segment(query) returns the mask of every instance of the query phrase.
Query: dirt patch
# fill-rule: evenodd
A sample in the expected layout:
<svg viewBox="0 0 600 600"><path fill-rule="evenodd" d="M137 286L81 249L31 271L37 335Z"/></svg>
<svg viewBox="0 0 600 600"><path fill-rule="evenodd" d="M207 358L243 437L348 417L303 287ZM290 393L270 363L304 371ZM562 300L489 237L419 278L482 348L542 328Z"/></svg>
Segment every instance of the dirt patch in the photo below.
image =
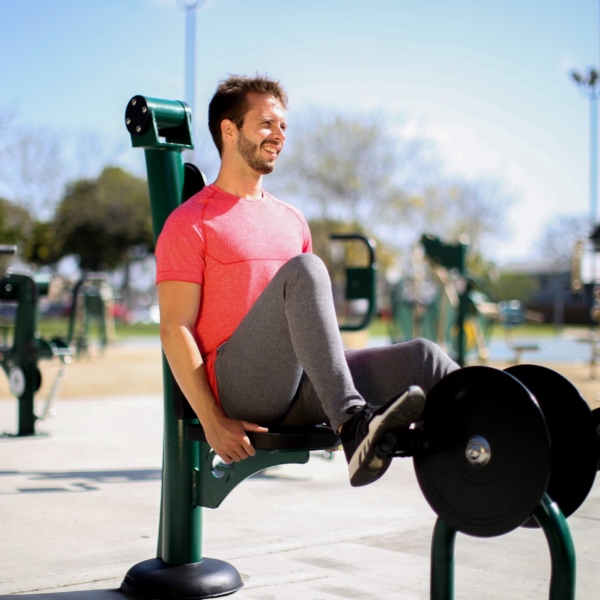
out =
<svg viewBox="0 0 600 600"><path fill-rule="evenodd" d="M153 393L162 393L162 370L161 351L159 347L136 347L127 345L117 346L106 348L103 354L93 349L89 355L74 359L67 367L58 399L93 398L108 396L122 396ZM36 395L38 399L46 398L60 366L58 360L40 361L38 364L42 373L42 386ZM0 400L14 400L9 388L6 376L0 373Z"/></svg>

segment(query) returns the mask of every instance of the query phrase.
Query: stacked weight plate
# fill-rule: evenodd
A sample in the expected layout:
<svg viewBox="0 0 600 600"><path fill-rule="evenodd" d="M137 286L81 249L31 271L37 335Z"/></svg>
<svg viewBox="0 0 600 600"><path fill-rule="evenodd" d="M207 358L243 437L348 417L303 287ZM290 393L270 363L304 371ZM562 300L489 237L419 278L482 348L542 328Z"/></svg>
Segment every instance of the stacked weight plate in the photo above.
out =
<svg viewBox="0 0 600 600"><path fill-rule="evenodd" d="M578 391L563 376L543 367L524 365L502 371L486 367L470 367L453 372L437 384L428 394L425 410L418 425L426 441L414 454L414 467L420 487L429 504L448 526L467 534L482 537L502 535L521 525L535 525L531 516L546 492L557 502L566 516L572 514L586 498L593 483L598 463L598 436L594 417Z"/></svg>

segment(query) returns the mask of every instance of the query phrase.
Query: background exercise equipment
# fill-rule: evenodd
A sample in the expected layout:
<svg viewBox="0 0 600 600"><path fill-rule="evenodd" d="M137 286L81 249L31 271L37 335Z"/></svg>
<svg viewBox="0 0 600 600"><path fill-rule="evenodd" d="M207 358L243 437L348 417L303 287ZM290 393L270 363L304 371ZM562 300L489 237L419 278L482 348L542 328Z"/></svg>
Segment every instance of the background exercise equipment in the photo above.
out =
<svg viewBox="0 0 600 600"><path fill-rule="evenodd" d="M0 347L0 365L7 375L11 392L18 400L18 419L16 436L27 436L36 434L35 423L51 414L52 405L56 398L67 365L71 360L72 351L67 341L59 337L48 340L41 337L38 330L38 298L48 293L50 279L45 277L36 277L29 273L2 272L0 282L0 303L12 305L17 309L14 319L10 325L3 324L3 338ZM40 415L36 414L34 404L34 397L41 385L43 379L37 362L42 359L48 360L57 357L62 363ZM18 249L14 246L0 246L0 255L6 257L14 255Z"/></svg>

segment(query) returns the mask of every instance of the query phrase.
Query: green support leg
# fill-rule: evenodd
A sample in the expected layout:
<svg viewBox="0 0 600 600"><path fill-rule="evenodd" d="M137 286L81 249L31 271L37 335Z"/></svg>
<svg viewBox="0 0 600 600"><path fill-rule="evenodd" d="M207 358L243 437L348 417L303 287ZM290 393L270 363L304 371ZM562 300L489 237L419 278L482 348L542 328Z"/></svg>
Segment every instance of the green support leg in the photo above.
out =
<svg viewBox="0 0 600 600"><path fill-rule="evenodd" d="M434 530L432 542L430 586L430 596L431 600L454 600L454 550L456 535L456 531L448 526L442 519L438 517Z"/></svg>
<svg viewBox="0 0 600 600"><path fill-rule="evenodd" d="M199 468L200 462L199 443L186 440L186 429L187 425L198 421L189 419L181 420L174 419L172 380L168 364L163 355L164 417L164 464L162 484L162 549L160 553L163 560L170 564L186 564L200 562L202 558L202 508L193 504L193 472Z"/></svg>
<svg viewBox="0 0 600 600"><path fill-rule="evenodd" d="M24 436L35 435L35 425L37 418L35 414L34 398L35 394L35 362L28 361L24 364L20 364L25 378L25 389L23 393L18 399L18 436Z"/></svg>
<svg viewBox="0 0 600 600"><path fill-rule="evenodd" d="M568 524L559 507L545 494L543 499L533 515L543 530L549 546L551 558L551 578L549 600L575 600L576 574L576 562L574 545Z"/></svg>
<svg viewBox="0 0 600 600"><path fill-rule="evenodd" d="M551 558L551 576L549 600L575 600L576 563L574 546L568 525L559 507L546 494L533 515L544 532L549 546ZM431 583L430 596L431 600L454 600L454 550L456 531L449 527L442 519L438 517L433 534L431 560Z"/></svg>

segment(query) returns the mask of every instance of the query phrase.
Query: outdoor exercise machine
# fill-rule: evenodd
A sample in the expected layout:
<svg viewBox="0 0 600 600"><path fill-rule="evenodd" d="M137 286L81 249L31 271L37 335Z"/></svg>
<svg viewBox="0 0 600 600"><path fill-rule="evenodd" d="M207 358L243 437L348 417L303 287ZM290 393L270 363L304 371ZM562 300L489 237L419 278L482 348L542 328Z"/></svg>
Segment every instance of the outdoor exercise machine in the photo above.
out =
<svg viewBox="0 0 600 600"><path fill-rule="evenodd" d="M540 526L548 539L552 564L550 600L575 600L575 553L566 518L583 503L593 484L599 461L598 412L592 413L576 389L563 377L544 367L521 365L502 371L485 367L469 367L448 375L428 394L425 411L415 429L386 432L377 447L381 456L413 456L417 479L427 501L438 516L432 543L431 572L431 599L452 600L454 593L454 545L457 532L480 537L500 536L520 526ZM220 464L163 358L164 388L164 446L161 508L157 557L137 564L128 571L120 588L143 598L168 599L210 598L231 594L243 586L239 573L228 563L202 556L202 507L216 508L237 485L254 473L279 464L308 462L310 451L329 449L339 444L338 436L326 426L273 430L266 434L248 433L257 455L232 465ZM125 119L134 147L145 148L154 234L157 238L170 212L205 184L196 166L182 163L181 151L192 148L189 108L183 103L135 96L128 105Z"/></svg>
<svg viewBox="0 0 600 600"><path fill-rule="evenodd" d="M18 423L16 436L35 435L35 421L46 419L51 413L52 405L57 396L61 382L72 353L68 343L64 339L57 337L47 340L41 337L38 330L38 298L48 293L50 279L46 277L37 277L27 273L3 273L0 282L0 304L16 306L16 313L9 327L5 322L2 327L3 333L0 348L0 363L8 378L11 393L18 399ZM59 358L61 365L40 414L36 414L34 408L34 397L42 382L42 376L38 364L38 360ZM5 257L15 255L16 246L0 246L0 255Z"/></svg>
<svg viewBox="0 0 600 600"><path fill-rule="evenodd" d="M449 353L461 366L465 366L468 354L476 351L478 361L485 365L489 355L488 344L494 322L501 324L505 331L507 344L515 354L514 364L520 363L523 352L532 352L542 349L539 343L518 343L513 340L512 330L526 321L543 322L544 317L541 313L525 309L518 300L496 303L491 301L481 290L480 286L468 273L466 266L468 247L465 239L453 244L442 241L438 236L422 235L413 258L415 266L414 276L401 281L392 289L391 300L392 320L390 326L391 337L394 342L423 337L437 343ZM430 278L424 275L430 271Z"/></svg>
<svg viewBox="0 0 600 600"><path fill-rule="evenodd" d="M91 326L96 325L101 352L107 347L112 321L110 302L113 296L108 274L101 272L86 272L74 286L71 297L71 307L67 340L69 344L74 346L77 357L89 350Z"/></svg>
<svg viewBox="0 0 600 600"><path fill-rule="evenodd" d="M121 587L124 591L146 598L209 598L232 593L243 586L240 574L231 564L202 556L202 507L217 508L228 494L246 478L269 467L289 463L307 463L311 451L328 450L339 445L339 437L329 428L324 426L281 430L271 429L269 433L251 439L256 451L255 456L231 465L219 463L215 454L206 442L202 429L174 379L163 354L164 414L164 442L161 508L157 557L135 565L126 575ZM186 103L135 96L127 105L125 120L134 147L144 148L146 161L154 237L156 241L170 212L205 186L205 178L195 165L183 162L181 152L193 148L190 110ZM360 323L346 324L345 329L354 330L367 325L375 309L375 255L372 247L364 236L339 235L337 241L359 240L368 245L369 264L364 267L353 267L348 270L345 292L347 300L367 299L368 308Z"/></svg>
<svg viewBox="0 0 600 600"><path fill-rule="evenodd" d="M416 274L410 281L398 284L392 292L392 341L399 341L422 337L436 342L447 350L461 366L465 366L467 353L470 346L485 348L486 344L484 337L487 329L487 320L477 309L478 301L476 287L467 274L466 263L468 244L463 241L453 244L443 242L440 238L427 235L422 235L419 242L420 256L424 257L437 280L433 297L425 298L432 295L430 289L428 294L426 284L421 273Z"/></svg>
<svg viewBox="0 0 600 600"><path fill-rule="evenodd" d="M502 535L520 526L543 528L550 550L552 571L549 599L554 600L573 600L575 596L575 550L566 520L585 500L594 482L599 461L598 410L592 412L583 398L569 381L552 370L537 365L516 365L502 371L486 367L469 367L452 373L440 381L428 394L425 409L417 428L409 432L413 443L412 451L416 475L423 494L438 517L433 536L431 562L431 597L436 600L451 600L453 596L453 550L457 531L482 538ZM394 432L389 432L382 444L388 451L395 445Z"/></svg>

